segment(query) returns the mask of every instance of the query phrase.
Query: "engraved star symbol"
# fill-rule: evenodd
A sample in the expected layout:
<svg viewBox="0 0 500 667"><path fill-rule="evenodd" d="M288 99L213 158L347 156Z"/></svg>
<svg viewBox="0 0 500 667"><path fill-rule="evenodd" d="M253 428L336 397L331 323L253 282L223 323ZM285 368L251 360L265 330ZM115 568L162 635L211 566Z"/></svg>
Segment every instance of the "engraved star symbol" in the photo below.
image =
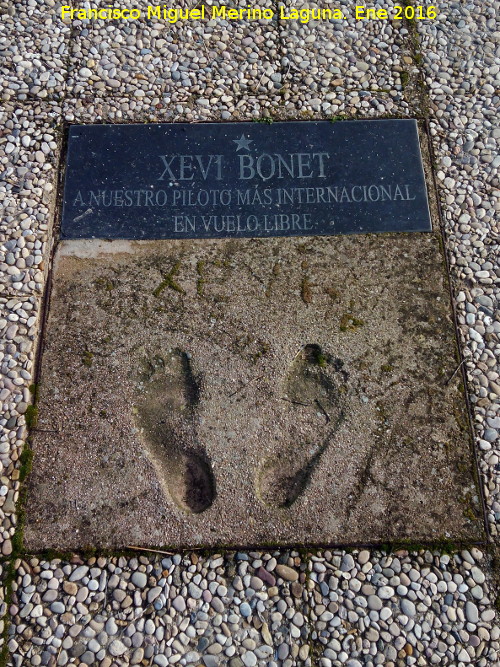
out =
<svg viewBox="0 0 500 667"><path fill-rule="evenodd" d="M247 139L243 133L239 139L234 140L232 141L238 145L236 149L237 153L240 149L242 149L250 150L250 144L254 141Z"/></svg>

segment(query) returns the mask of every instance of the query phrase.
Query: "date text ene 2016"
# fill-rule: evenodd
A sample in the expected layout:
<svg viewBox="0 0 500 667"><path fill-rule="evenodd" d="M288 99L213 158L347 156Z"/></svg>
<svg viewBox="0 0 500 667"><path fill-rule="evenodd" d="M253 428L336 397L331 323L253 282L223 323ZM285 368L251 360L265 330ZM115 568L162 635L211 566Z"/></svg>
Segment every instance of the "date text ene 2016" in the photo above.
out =
<svg viewBox="0 0 500 667"><path fill-rule="evenodd" d="M381 8L368 8L365 6L355 6L355 17L359 20L385 20L389 19L394 20L401 20L405 19L412 20L423 20L428 19L433 20L437 18L436 6L432 5L426 6L419 5L415 6L410 5L406 6L400 6L396 6L388 10Z"/></svg>

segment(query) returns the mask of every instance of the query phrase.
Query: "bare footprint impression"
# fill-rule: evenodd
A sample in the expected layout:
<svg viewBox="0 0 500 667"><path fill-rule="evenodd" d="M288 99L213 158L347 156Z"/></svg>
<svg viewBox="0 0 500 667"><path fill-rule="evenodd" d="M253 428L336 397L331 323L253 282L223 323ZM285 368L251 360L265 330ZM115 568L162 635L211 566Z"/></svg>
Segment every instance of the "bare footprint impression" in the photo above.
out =
<svg viewBox="0 0 500 667"><path fill-rule="evenodd" d="M215 485L211 466L197 438L195 423L195 410L199 400L199 385L192 372L189 356L178 348L165 354L142 360L143 371L140 375L140 397L135 406L135 418L147 453L156 470L161 486L179 508L190 513L200 513L212 506L215 496Z"/></svg>
<svg viewBox="0 0 500 667"><path fill-rule="evenodd" d="M313 471L343 420L346 390L345 379L341 361L324 354L319 346L310 344L303 347L292 363L284 383L282 398L297 406L297 423L291 433L292 441L286 444L284 449L263 462L257 475L257 492L261 501L266 505L282 508L290 507L305 490ZM301 430L300 419L304 422Z"/></svg>

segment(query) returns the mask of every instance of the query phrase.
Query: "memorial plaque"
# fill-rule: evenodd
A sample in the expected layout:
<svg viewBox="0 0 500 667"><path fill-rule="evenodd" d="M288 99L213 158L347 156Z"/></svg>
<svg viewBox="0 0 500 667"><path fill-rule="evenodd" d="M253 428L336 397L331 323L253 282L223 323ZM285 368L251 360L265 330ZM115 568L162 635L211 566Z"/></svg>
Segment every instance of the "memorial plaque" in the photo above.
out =
<svg viewBox="0 0 500 667"><path fill-rule="evenodd" d="M431 225L416 120L382 120L378 121L252 123L105 125L72 126L69 131L68 159L62 221L62 238L160 239L333 235L357 233L431 231Z"/></svg>
<svg viewBox="0 0 500 667"><path fill-rule="evenodd" d="M415 121L103 126L71 128L61 241L57 244L37 393L38 422L31 435L35 459L29 486L25 540L28 549L147 546L157 547L372 544L394 540L480 540L483 535L468 416L461 383L440 233L431 227Z"/></svg>

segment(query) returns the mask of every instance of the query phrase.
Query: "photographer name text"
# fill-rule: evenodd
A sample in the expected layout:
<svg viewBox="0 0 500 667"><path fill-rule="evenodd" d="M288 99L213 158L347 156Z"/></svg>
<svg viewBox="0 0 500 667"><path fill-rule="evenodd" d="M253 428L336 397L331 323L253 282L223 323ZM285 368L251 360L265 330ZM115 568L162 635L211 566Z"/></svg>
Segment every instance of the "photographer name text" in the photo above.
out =
<svg viewBox="0 0 500 667"><path fill-rule="evenodd" d="M279 12L268 7L248 6L244 8L235 8L224 5L214 6L203 5L192 8L173 7L166 5L147 5L146 9L132 8L117 8L110 6L103 8L81 8L64 5L60 8L62 21L75 20L136 20L140 19L159 20L174 24L179 21L200 20L269 20L275 19L296 21L304 23L314 20L340 20L349 18L344 9L336 8L296 8L279 5ZM378 7L369 7L361 5L353 8L352 16L357 20L426 20L433 20L437 18L437 9L436 5L400 6L396 5L389 10Z"/></svg>

